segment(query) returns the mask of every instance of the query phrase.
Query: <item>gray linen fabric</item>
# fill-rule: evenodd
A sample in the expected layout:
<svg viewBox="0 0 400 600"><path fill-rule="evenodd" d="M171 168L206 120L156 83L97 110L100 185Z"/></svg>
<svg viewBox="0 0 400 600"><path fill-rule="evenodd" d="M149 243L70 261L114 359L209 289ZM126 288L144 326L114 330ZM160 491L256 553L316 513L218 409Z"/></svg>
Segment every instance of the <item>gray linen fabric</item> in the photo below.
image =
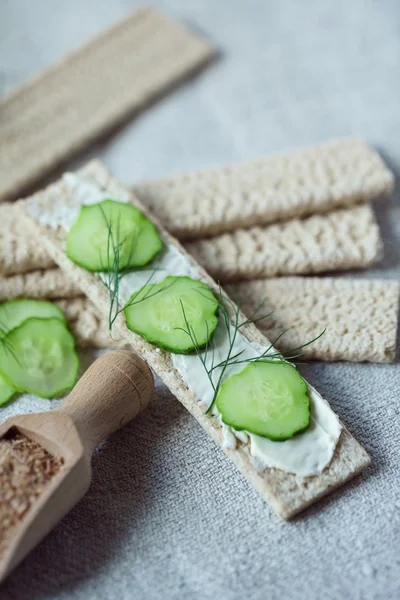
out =
<svg viewBox="0 0 400 600"><path fill-rule="evenodd" d="M301 370L325 396L372 457L372 466L366 473L289 524L280 522L164 386L160 384L147 412L100 446L93 460L94 483L86 497L0 588L0 599L111 600L147 599L320 599L385 600L400 597L400 371L398 362L392 365L310 364ZM259 0L162 0L152 2L209 37L222 51L219 60L204 74L154 106L94 152L125 182L165 175L169 172L246 159L265 153L348 135L362 135L382 152L391 167L400 174L399 60L400 56L399 10L397 0L274 2ZM22 82L140 4L130 0L71 0L67 2L18 0L0 3L0 80L4 90ZM364 276L400 277L400 207L398 190L390 201L375 205L387 246L384 261ZM1 410L0 420L13 414L47 409L51 402L23 398Z"/></svg>

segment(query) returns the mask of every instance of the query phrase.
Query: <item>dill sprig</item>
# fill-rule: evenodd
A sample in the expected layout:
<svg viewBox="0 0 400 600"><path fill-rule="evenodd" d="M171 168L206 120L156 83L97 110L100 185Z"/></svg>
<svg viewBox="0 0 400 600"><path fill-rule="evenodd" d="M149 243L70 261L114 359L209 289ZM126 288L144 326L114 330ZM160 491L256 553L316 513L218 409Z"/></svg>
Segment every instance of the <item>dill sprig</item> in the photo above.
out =
<svg viewBox="0 0 400 600"><path fill-rule="evenodd" d="M200 348L193 328L188 321L182 301L181 306L185 324L185 328L179 328L189 336L199 359L206 373L213 390L213 397L204 414L210 414L213 408L224 379L225 374L228 368L233 366L269 360L293 360L303 355L300 350L316 341L325 333L325 329L317 336L311 340L301 345L286 351L280 352L276 351L274 346L288 330L281 332L271 344L262 352L251 357L243 358L243 350L234 354L234 347L240 330L246 325L264 320L272 315L273 311L259 315L267 300L262 301L249 317L241 321L240 302L235 303L223 293L220 283L218 283L218 290L217 299L221 317L228 336L229 344L227 355L223 360L215 365L215 345L211 340L211 347L212 357L210 366L207 360L210 348L210 342L207 343L204 349ZM216 369L220 369L215 383L213 376ZM204 298L209 298L203 294Z"/></svg>
<svg viewBox="0 0 400 600"><path fill-rule="evenodd" d="M120 304L120 285L123 278L135 269L129 268L121 269L121 253L126 251L126 246L129 235L120 240L120 220L115 224L112 219L108 219L103 209L101 209L107 228L107 257L105 262L101 254L100 259L103 272L105 272L105 279L101 279L108 289L110 300L108 318L108 328L110 337L112 338L112 328L118 316L124 309L140 303L153 297L172 286L175 282L170 282L156 291L154 291L149 287L156 273L160 271L160 267L155 265L143 286L135 293L131 297L128 303L121 307ZM137 246L141 234L140 230L139 235L135 236L130 245L128 257L124 262L129 264ZM134 270L141 270L140 267Z"/></svg>
<svg viewBox="0 0 400 600"><path fill-rule="evenodd" d="M110 301L108 319L109 334L112 338L112 327L120 312L119 299L120 285L122 278L130 271L121 269L121 253L126 251L127 236L121 240L120 216L115 226L112 219L109 220L102 207L100 207L107 229L107 254L105 262L103 256L100 250L100 261L103 271L106 275L106 279L103 281L108 289L110 294ZM137 242L137 238L132 240L129 250L127 265L128 264L135 250Z"/></svg>

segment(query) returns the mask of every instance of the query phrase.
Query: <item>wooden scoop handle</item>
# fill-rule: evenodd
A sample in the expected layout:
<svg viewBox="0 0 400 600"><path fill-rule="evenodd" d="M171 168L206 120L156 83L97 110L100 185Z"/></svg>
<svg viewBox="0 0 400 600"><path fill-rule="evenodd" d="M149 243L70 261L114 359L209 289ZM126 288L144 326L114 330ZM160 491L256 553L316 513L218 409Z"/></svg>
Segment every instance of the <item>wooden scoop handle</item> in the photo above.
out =
<svg viewBox="0 0 400 600"><path fill-rule="evenodd" d="M86 451L91 453L103 439L133 419L149 403L154 387L154 382L152 374L148 366L134 353L122 350L108 353L97 359L85 373L65 400L54 410L69 415L77 428Z"/></svg>

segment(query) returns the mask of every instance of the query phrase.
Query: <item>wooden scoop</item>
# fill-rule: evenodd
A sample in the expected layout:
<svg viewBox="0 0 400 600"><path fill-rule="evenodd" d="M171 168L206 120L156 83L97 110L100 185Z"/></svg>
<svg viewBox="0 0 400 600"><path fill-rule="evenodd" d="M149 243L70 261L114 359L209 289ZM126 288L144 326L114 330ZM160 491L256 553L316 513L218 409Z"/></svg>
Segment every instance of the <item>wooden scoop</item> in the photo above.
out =
<svg viewBox="0 0 400 600"><path fill-rule="evenodd" d="M128 351L114 351L102 356L87 370L68 397L52 411L41 413L11 417L0 428L0 439L12 428L39 444L51 454L63 457L64 463L59 472L50 480L45 489L35 501L19 525L13 531L13 537L0 559L0 583L86 493L91 481L90 463L92 454L97 445L107 436L132 420L149 402L154 386L152 374L147 365L136 355Z"/></svg>

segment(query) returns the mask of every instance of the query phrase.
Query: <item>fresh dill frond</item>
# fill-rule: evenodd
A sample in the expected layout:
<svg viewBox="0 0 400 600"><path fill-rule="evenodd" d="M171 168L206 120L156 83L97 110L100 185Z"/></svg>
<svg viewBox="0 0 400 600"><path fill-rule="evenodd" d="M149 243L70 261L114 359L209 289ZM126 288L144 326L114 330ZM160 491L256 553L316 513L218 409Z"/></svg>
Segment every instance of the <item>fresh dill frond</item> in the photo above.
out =
<svg viewBox="0 0 400 600"><path fill-rule="evenodd" d="M149 287L156 273L160 271L160 267L156 264L152 269L148 278L140 290L133 294L128 303L121 307L120 302L120 286L122 279L134 270L131 268L121 268L121 253L126 254L128 236L120 240L120 220L118 220L116 226L111 218L109 219L102 208L101 208L107 229L107 256L105 262L101 255L100 260L105 277L101 279L106 286L109 292L108 329L111 339L113 326L120 313L126 308L147 300L160 293L172 286L175 282L170 282L158 290L154 291ZM130 245L128 255L124 262L129 265L136 248L141 234L140 230L139 235L135 236ZM140 293L146 290L143 294Z"/></svg>
<svg viewBox="0 0 400 600"><path fill-rule="evenodd" d="M234 366L269 360L293 360L299 357L304 353L293 354L316 341L325 333L325 329L317 336L311 340L297 347L281 352L275 350L276 343L287 333L288 329L280 333L276 338L263 352L247 358L242 358L243 350L234 354L235 342L241 329L246 325L264 320L272 315L274 311L259 315L266 302L266 299L261 302L251 315L243 320L240 319L240 302L235 303L224 294L219 282L217 299L219 307L221 319L227 333L229 344L227 353L223 360L215 364L214 355L215 344L211 340L212 350L212 358L211 365L208 365L207 359L209 351L209 342L203 351L199 346L187 318L182 301L181 305L185 326L182 330L190 337L196 353L207 375L213 390L213 399L204 413L210 415L223 382L224 376L228 368ZM214 382L213 373L218 369L220 370Z"/></svg>
<svg viewBox="0 0 400 600"><path fill-rule="evenodd" d="M109 290L110 298L108 321L109 334L111 335L113 325L118 315L119 307L119 286L121 279L120 263L121 243L119 240L120 225L118 221L116 232L110 218L108 219L102 207L100 207L107 229L107 255L105 259L100 251L100 263L105 274L105 278L103 282Z"/></svg>
<svg viewBox="0 0 400 600"><path fill-rule="evenodd" d="M126 264L130 264L131 259L136 249L140 234L134 237L128 236L122 239L120 233L121 229L120 216L116 224L112 219L107 217L102 207L100 207L107 229L107 254L105 262L101 253L100 256L100 262L102 265L102 269L105 274L105 279L101 279L108 289L110 298L108 320L108 328L110 337L112 337L112 328L118 316L123 310L120 306L120 283L123 278L131 269L121 269L121 255L123 251L126 255L128 237L131 237L131 242L126 260Z"/></svg>

